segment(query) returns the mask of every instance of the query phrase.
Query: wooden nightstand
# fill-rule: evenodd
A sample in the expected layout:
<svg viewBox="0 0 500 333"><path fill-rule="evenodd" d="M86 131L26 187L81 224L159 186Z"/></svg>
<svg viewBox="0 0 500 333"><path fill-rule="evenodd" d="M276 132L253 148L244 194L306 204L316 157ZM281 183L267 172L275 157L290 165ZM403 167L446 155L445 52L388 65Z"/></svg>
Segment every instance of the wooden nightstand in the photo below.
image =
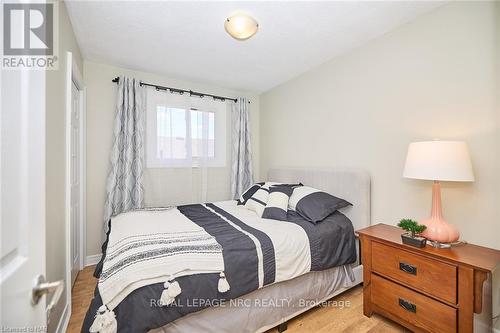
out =
<svg viewBox="0 0 500 333"><path fill-rule="evenodd" d="M363 296L364 315L370 316L375 312L387 317L416 332L473 332L474 313L482 313L483 284L491 272L500 262L500 251L470 244L459 245L448 249L439 249L428 246L421 249L402 244L400 235L403 231L396 227L383 224L379 224L358 231L361 242L361 258L364 269Z"/></svg>

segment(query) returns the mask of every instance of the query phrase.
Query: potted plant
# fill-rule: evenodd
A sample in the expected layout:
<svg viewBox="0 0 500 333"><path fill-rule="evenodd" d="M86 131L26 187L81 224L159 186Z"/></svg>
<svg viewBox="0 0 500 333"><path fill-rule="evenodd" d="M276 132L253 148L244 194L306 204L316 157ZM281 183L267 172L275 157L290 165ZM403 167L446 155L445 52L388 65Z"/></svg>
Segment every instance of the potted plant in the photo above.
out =
<svg viewBox="0 0 500 333"><path fill-rule="evenodd" d="M403 219L398 223L398 227L402 228L404 230L408 232L401 234L402 242L405 244L420 248L425 247L426 243L426 238L419 236L427 227L424 225L419 225L416 221L409 219Z"/></svg>

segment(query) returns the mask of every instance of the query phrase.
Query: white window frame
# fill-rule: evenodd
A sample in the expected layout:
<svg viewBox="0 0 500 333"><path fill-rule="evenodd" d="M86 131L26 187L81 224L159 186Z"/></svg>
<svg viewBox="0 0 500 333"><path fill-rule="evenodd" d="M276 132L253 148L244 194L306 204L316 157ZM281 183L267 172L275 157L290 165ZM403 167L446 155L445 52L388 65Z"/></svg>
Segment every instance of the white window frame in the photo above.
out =
<svg viewBox="0 0 500 333"><path fill-rule="evenodd" d="M207 167L227 167L227 132L228 120L227 103L216 100L210 98L188 97L173 93L153 90L148 92L146 106L146 168L195 168L201 166L198 158L190 157L184 160L178 159L159 159L156 154L157 150L157 107L162 106L169 108L177 108L191 111L192 110L214 112L214 138L215 142L214 149L214 157L207 160ZM191 134L191 126L190 115L186 114L186 131ZM188 154L191 154L191 149L188 149Z"/></svg>

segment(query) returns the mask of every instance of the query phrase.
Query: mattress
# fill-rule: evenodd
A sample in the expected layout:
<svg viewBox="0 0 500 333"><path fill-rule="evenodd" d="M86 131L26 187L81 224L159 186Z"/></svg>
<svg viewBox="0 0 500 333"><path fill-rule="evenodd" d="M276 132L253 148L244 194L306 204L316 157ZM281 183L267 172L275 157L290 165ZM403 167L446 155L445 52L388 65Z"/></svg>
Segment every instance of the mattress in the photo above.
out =
<svg viewBox="0 0 500 333"><path fill-rule="evenodd" d="M280 221L259 218L255 213L241 206L237 206L235 200L203 205L186 205L175 208L191 221L197 224L217 240L223 249L223 257L226 277L232 287L227 293L221 294L217 291L218 274L200 274L181 276L177 280L182 286L182 293L176 299L177 303L167 306L160 306L155 302L163 289L163 283L155 283L138 288L127 295L114 310L118 324L118 332L143 332L162 327L183 317L209 307L221 307L220 304L232 300L236 300L255 291L263 290L267 287L293 281L310 272L322 272L317 277L325 276L336 277L332 287L339 283L343 285L346 277L353 280L349 265L356 261L355 238L352 224L346 216L339 212L332 214L325 220L315 225L306 221L294 212L289 212L288 221ZM86 333L93 321L96 311L102 304L98 286L81 330ZM304 294L296 296L314 296L314 282L310 288L306 285L298 290ZM103 246L103 259L96 269L95 276L100 276L106 257L107 241ZM275 289L280 291L278 296L289 288L284 285ZM110 233L120 226L110 223ZM324 271L339 266L343 268L333 271ZM137 221L137 223L147 223L147 221Z"/></svg>
<svg viewBox="0 0 500 333"><path fill-rule="evenodd" d="M353 264L328 269L316 272L311 272L290 280L270 285L230 302L226 302L218 306L205 309L188 315L151 332L158 333L212 332L225 333L232 333L237 332L242 333L263 332L317 305L331 307L341 308L349 305L341 301L331 300L332 297L362 282L362 268ZM352 268L355 277L353 282L350 277Z"/></svg>

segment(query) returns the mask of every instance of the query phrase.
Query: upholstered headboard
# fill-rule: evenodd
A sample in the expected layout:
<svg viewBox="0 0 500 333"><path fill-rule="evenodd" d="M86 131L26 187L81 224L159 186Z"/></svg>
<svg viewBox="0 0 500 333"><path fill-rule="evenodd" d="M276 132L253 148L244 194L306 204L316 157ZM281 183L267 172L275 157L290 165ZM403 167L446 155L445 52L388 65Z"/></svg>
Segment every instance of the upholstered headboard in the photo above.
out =
<svg viewBox="0 0 500 333"><path fill-rule="evenodd" d="M305 185L320 189L333 195L345 199L354 205L341 210L352 222L356 231L370 225L370 176L366 171L358 169L340 168L272 168L268 172L268 181L273 181L291 183L301 182Z"/></svg>

